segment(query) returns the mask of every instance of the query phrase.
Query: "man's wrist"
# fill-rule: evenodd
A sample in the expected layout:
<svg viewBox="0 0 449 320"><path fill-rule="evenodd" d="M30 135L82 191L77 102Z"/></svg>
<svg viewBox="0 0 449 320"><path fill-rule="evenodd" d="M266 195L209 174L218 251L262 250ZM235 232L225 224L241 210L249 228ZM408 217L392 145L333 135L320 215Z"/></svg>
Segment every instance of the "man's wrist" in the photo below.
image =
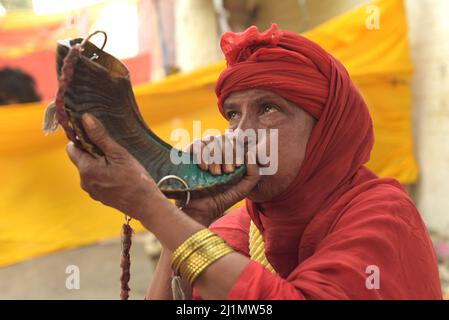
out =
<svg viewBox="0 0 449 320"><path fill-rule="evenodd" d="M139 210L140 219L139 220L144 227L148 230L152 231L151 229L157 227L157 224L161 222L161 217L168 217L168 215L172 214L174 207L161 193L161 196L158 195L146 197L142 202L141 208Z"/></svg>

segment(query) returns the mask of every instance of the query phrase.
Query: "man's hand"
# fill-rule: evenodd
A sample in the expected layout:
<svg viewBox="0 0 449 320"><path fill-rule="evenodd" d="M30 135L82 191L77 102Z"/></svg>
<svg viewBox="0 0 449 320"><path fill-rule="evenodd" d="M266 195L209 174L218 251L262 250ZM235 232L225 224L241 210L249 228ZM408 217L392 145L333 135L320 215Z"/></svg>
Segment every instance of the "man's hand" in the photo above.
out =
<svg viewBox="0 0 449 320"><path fill-rule="evenodd" d="M94 199L106 205L113 207L138 220L142 220L144 212L148 214L147 206L149 202L154 204L158 201L166 201L165 197L147 172L131 154L111 138L99 121L86 113L83 117L83 124L89 139L104 152L105 157L94 157L78 148L71 142L67 146L67 152L71 160L79 170L82 188ZM245 157L247 166L246 175L235 185L221 193L214 194L208 197L192 200L183 211L200 223L207 226L222 215L228 208L245 198L256 185L260 178L259 173L259 167L257 166L254 153L248 152ZM244 161L239 160L232 164L215 164L205 165L200 156L198 166L216 175L225 172L231 172ZM206 147L213 140L209 140L204 143Z"/></svg>
<svg viewBox="0 0 449 320"><path fill-rule="evenodd" d="M260 179L259 169L254 151L248 151L245 156L245 159L237 159L237 156L233 159L234 163L223 163L224 161L217 163L208 163L203 159L202 155L207 154L214 158L213 152L218 150L222 153L222 157L218 157L218 159L225 160L225 148L216 147L219 145L223 146L228 137L222 136L220 137L210 137L202 141L198 141L189 146L186 151L190 152L194 152L200 168L209 172L214 175L219 175L223 173L231 173L243 163L246 163L246 174L237 184L220 193L213 194L207 197L200 198L191 200L188 205L183 211L196 221L208 227L214 221L222 216L226 210L246 197L257 184ZM227 143L232 143L233 149L232 151L235 156L239 154L236 150L237 142L227 140ZM194 146L197 142L201 144L200 150L196 150Z"/></svg>
<svg viewBox="0 0 449 320"><path fill-rule="evenodd" d="M83 117L83 124L87 134L93 143L96 145L104 152L105 156L96 158L78 148L71 142L67 146L67 152L71 160L79 170L81 181L81 187L94 199L119 210L131 217L140 220L145 211L144 208L147 203L166 199L157 187L154 181L136 159L110 137L100 122L90 115L86 114Z"/></svg>

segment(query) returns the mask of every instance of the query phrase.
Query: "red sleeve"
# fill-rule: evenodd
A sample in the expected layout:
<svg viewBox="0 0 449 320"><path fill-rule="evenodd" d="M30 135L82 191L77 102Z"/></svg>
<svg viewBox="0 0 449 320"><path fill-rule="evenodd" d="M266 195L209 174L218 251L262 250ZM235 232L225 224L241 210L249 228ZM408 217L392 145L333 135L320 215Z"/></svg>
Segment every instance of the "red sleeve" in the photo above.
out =
<svg viewBox="0 0 449 320"><path fill-rule="evenodd" d="M247 299L261 300L276 299L441 299L441 289L435 257L426 229L414 205L403 199L394 202L382 201L373 201L356 204L342 216L328 236L321 242L313 255L302 263L285 279L273 274L262 266L252 261L243 271L229 294L228 299L242 300ZM378 276L378 288L374 276Z"/></svg>
<svg viewBox="0 0 449 320"><path fill-rule="evenodd" d="M246 207L240 207L226 214L222 217L210 225L209 229L213 231L226 241L233 249L246 256L249 256L249 234L250 218L246 211Z"/></svg>

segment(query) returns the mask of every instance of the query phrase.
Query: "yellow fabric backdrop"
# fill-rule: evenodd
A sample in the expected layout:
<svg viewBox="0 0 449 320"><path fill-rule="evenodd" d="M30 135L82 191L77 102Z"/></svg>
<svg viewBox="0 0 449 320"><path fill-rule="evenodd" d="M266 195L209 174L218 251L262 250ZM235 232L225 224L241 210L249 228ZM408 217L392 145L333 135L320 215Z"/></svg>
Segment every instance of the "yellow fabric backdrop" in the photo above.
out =
<svg viewBox="0 0 449 320"><path fill-rule="evenodd" d="M123 218L121 214L90 199L80 190L78 174L65 155L66 138L61 131L46 137L41 133L41 122L45 105L21 105L0 108L0 266L6 265L54 251L88 244L99 240L118 235ZM324 46L345 64L369 104L375 125L376 135L376 145L369 166L382 176L392 176L404 183L413 183L417 177L417 169L412 150L410 103L410 81L412 69L409 53L406 22L402 0L381 0L373 2L380 8L380 30L369 30L364 26L368 15L365 5L339 17L307 33L308 37ZM216 100L213 90L214 83L225 63L220 62L192 73L173 76L161 82L137 87L135 91L143 116L156 132L168 141L171 130L182 127L192 131L192 120L202 120L203 130L210 128L224 129L227 125L216 110ZM137 230L143 229L138 223L133 223Z"/></svg>

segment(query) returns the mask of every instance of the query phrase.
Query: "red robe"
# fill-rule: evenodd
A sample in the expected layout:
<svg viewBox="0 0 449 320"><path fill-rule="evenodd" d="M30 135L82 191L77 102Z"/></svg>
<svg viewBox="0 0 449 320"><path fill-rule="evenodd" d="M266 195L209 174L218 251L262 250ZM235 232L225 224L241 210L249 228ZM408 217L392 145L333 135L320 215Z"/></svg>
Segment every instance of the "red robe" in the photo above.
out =
<svg viewBox="0 0 449 320"><path fill-rule="evenodd" d="M254 26L242 33L226 33L220 42L228 64L218 80L216 90L220 112L225 100L230 93L251 88L257 88L272 91L293 102L311 114L317 121L307 145L304 161L296 178L286 191L269 201L257 204L247 199L245 207L234 211L215 222L211 228L242 254L248 256L248 239L250 220L258 227L264 239L266 257L276 271L276 276L256 262L251 262L242 273L230 293L229 299L441 299L442 295L435 254L424 224L415 206L398 182L393 179L381 179L363 166L369 159L374 140L372 121L365 102L341 63L316 44L297 34L280 30L274 25L262 34ZM373 286L372 276L379 278L379 288Z"/></svg>

